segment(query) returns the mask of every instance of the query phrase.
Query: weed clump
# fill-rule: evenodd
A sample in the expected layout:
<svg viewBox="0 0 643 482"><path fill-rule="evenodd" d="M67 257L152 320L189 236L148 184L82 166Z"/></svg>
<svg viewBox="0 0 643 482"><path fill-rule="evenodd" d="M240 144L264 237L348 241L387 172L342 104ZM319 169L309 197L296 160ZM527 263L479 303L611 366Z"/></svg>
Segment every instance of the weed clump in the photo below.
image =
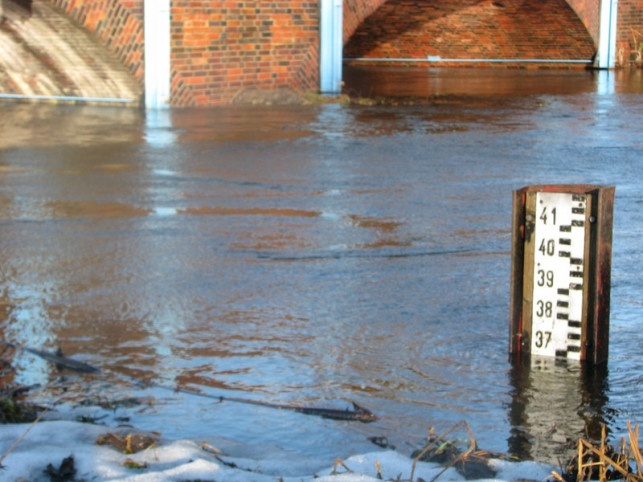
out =
<svg viewBox="0 0 643 482"><path fill-rule="evenodd" d="M643 456L638 444L639 436L639 428L638 423L633 429L630 422L627 422L629 441L624 436L618 448L606 443L606 430L604 424L602 429L601 440L595 443L583 439L579 439L577 452L562 469L560 473L552 473L554 479L559 482L570 482L588 480L597 480L601 482L613 480L625 480L629 482L643 482Z"/></svg>
<svg viewBox="0 0 643 482"><path fill-rule="evenodd" d="M38 417L38 408L19 400L19 396L24 390L4 387L0 389L0 424L15 423L31 423Z"/></svg>

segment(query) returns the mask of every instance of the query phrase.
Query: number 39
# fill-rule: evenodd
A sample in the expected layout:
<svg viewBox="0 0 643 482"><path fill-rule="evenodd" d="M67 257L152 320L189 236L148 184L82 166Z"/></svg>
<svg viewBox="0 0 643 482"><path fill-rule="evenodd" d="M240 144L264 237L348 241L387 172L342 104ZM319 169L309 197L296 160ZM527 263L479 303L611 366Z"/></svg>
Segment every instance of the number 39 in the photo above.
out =
<svg viewBox="0 0 643 482"><path fill-rule="evenodd" d="M554 283L554 272L549 270L547 271L541 269L537 271L537 282L538 286L542 286L553 287Z"/></svg>

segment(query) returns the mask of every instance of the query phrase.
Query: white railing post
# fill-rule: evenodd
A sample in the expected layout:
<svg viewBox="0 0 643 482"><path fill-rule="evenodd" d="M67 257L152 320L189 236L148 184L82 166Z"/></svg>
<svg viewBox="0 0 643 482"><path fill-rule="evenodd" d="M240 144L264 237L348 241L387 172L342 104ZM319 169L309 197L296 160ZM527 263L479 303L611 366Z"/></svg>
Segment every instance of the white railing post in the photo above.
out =
<svg viewBox="0 0 643 482"><path fill-rule="evenodd" d="M320 38L320 89L322 94L337 95L341 93L342 73L343 37L343 0L321 0Z"/></svg>
<svg viewBox="0 0 643 482"><path fill-rule="evenodd" d="M159 109L169 107L170 99L170 78L171 74L170 57L170 0L144 0L144 54L145 64L144 68L145 74L145 105L147 109Z"/></svg>
<svg viewBox="0 0 643 482"><path fill-rule="evenodd" d="M599 42L596 62L596 66L600 69L610 69L615 67L616 49L617 20L618 0L600 0L600 13L599 36Z"/></svg>

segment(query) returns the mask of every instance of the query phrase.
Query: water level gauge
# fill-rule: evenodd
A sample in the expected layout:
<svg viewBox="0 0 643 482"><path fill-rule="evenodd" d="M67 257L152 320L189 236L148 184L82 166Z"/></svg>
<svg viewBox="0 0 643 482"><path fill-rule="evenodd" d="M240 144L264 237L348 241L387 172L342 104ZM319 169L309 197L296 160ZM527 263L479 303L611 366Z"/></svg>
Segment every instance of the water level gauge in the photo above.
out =
<svg viewBox="0 0 643 482"><path fill-rule="evenodd" d="M513 244L512 255L511 337L510 348L513 355L532 355L587 361L598 363L607 360L612 219L614 188L583 185L556 185L552 186L530 186L514 192Z"/></svg>

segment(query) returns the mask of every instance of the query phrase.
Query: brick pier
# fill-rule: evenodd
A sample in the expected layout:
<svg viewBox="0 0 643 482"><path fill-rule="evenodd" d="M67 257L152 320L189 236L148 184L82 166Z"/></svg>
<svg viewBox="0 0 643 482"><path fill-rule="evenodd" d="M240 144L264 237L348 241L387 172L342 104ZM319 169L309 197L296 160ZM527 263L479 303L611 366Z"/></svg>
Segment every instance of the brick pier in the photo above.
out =
<svg viewBox="0 0 643 482"><path fill-rule="evenodd" d="M343 29L344 57L453 58L593 59L599 40L599 8L599 0L343 0ZM271 90L317 91L320 87L320 7L321 1L253 1L171 0L169 45L170 69L168 76L170 105L177 107L222 105L229 103L241 93L250 89ZM37 0L51 3L86 29L116 56L143 89L144 83L144 0ZM643 0L619 0L616 45L616 62L619 67L629 66L641 58L643 41Z"/></svg>

